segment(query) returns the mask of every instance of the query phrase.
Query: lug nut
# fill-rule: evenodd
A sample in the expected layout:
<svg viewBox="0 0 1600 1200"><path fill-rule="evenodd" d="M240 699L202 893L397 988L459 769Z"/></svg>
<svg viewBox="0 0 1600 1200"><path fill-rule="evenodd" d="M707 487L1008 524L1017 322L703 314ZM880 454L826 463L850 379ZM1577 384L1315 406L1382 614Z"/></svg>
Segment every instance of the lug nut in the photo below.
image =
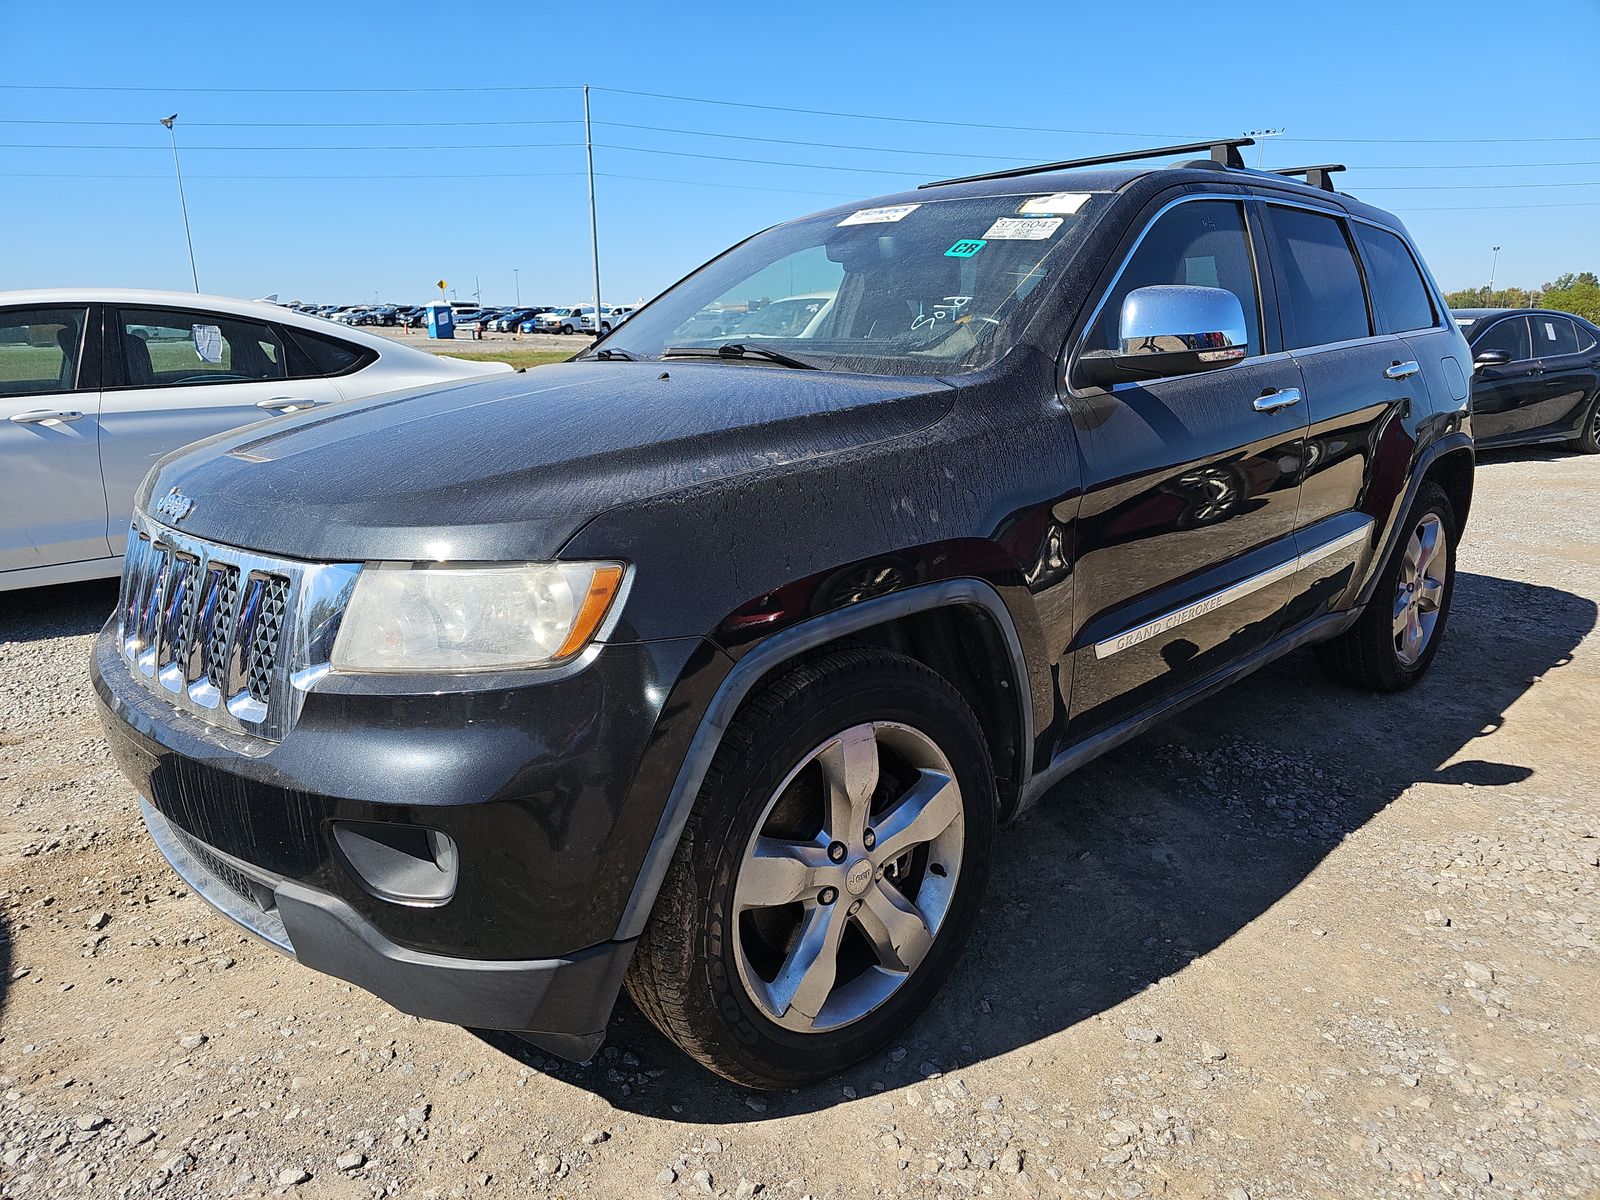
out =
<svg viewBox="0 0 1600 1200"><path fill-rule="evenodd" d="M853 915L861 909L862 905L862 900L856 900L848 907L848 915Z"/></svg>
<svg viewBox="0 0 1600 1200"><path fill-rule="evenodd" d="M865 846L868 850L874 848L876 840L874 831L870 828L865 830L863 841Z"/></svg>
<svg viewBox="0 0 1600 1200"><path fill-rule="evenodd" d="M835 888L829 887L823 889L819 895L819 900L822 905L831 905L836 901L838 893Z"/></svg>
<svg viewBox="0 0 1600 1200"><path fill-rule="evenodd" d="M835 841L829 845L827 853L830 860L836 863L844 860L848 852L847 847L841 842Z"/></svg>

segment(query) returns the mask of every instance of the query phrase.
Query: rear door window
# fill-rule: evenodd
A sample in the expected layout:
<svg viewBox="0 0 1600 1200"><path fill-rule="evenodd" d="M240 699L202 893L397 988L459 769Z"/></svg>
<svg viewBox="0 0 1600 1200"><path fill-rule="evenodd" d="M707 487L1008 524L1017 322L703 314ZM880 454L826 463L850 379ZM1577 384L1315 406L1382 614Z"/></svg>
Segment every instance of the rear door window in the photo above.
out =
<svg viewBox="0 0 1600 1200"><path fill-rule="evenodd" d="M1528 361L1532 356L1526 317L1516 316L1499 321L1488 328L1471 344L1475 355L1490 351L1502 351L1509 354L1511 362Z"/></svg>
<svg viewBox="0 0 1600 1200"><path fill-rule="evenodd" d="M1545 315L1535 315L1530 317L1533 340L1533 356L1537 358L1552 357L1577 353L1579 348L1578 334L1572 322L1564 317Z"/></svg>
<svg viewBox="0 0 1600 1200"><path fill-rule="evenodd" d="M1368 268L1368 282L1381 332L1400 333L1434 327L1437 323L1433 303L1417 263L1403 240L1391 232L1358 222L1352 225Z"/></svg>
<svg viewBox="0 0 1600 1200"><path fill-rule="evenodd" d="M1272 205L1270 235L1274 271L1287 349L1300 349L1367 337L1372 334L1361 276L1341 219L1306 210Z"/></svg>
<svg viewBox="0 0 1600 1200"><path fill-rule="evenodd" d="M119 312L124 379L129 387L166 387L257 382L287 378L285 350L278 334L270 325L222 314L199 311L123 308Z"/></svg>
<svg viewBox="0 0 1600 1200"><path fill-rule="evenodd" d="M71 391L77 389L87 311L84 307L15 309L0 312L0 397Z"/></svg>

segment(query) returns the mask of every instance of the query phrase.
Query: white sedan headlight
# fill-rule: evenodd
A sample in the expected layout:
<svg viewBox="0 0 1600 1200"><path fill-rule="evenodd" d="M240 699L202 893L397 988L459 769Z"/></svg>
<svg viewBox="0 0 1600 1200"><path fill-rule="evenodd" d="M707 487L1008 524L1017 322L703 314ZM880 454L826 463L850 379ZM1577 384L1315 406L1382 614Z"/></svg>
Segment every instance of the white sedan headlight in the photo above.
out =
<svg viewBox="0 0 1600 1200"><path fill-rule="evenodd" d="M402 563L373 565L362 569L349 602L331 655L334 670L353 672L449 672L550 666L570 660L591 643L614 604L624 579L624 567L615 563L543 563L465 566Z"/></svg>

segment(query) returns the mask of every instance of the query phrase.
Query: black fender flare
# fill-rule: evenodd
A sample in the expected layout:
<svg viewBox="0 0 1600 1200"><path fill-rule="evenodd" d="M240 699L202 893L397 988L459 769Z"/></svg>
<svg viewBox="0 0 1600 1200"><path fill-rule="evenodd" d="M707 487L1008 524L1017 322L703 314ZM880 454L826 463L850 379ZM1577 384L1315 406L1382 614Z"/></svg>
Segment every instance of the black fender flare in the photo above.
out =
<svg viewBox="0 0 1600 1200"><path fill-rule="evenodd" d="M1463 452L1475 458L1475 443L1471 435L1462 430L1443 436L1428 444L1411 468L1406 489L1400 503L1396 505L1379 554L1373 558L1374 565L1351 608L1362 609L1371 599L1383 570L1398 547L1402 535L1407 529L1407 518L1413 509L1422 485L1433 465L1448 454Z"/></svg>
<svg viewBox="0 0 1600 1200"><path fill-rule="evenodd" d="M642 934L708 768L725 733L746 697L764 680L799 655L822 644L910 614L943 607L975 606L992 618L1007 647L1022 736L1019 778L1024 782L1031 776L1034 733L1027 664L1013 619L995 588L979 578L955 578L916 586L814 617L771 636L740 658L717 689L688 748L614 936L620 941L635 938Z"/></svg>

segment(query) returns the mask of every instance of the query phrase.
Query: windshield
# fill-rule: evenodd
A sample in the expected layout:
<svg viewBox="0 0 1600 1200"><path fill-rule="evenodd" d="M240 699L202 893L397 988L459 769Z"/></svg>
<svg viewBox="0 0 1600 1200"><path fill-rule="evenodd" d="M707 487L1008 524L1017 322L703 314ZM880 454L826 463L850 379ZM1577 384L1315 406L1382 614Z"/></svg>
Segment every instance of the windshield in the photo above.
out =
<svg viewBox="0 0 1600 1200"><path fill-rule="evenodd" d="M800 219L763 232L710 263L630 318L603 346L637 359L737 345L779 352L813 367L878 374L940 375L978 369L996 360L1009 346L998 330L1030 311L1040 283L1069 257L1103 197L1082 192L1046 195L1013 195L910 203Z"/></svg>

